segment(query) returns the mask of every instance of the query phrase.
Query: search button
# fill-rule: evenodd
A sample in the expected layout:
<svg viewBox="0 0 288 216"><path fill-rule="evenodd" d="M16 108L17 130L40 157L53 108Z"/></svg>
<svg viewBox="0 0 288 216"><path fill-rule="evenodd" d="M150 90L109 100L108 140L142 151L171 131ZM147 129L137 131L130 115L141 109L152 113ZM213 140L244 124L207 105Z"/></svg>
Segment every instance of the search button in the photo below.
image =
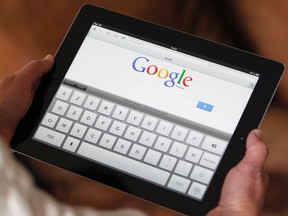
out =
<svg viewBox="0 0 288 216"><path fill-rule="evenodd" d="M212 112L212 111L214 107L213 105L206 103L205 103L201 101L199 101L197 105L197 108L204 110L208 112Z"/></svg>

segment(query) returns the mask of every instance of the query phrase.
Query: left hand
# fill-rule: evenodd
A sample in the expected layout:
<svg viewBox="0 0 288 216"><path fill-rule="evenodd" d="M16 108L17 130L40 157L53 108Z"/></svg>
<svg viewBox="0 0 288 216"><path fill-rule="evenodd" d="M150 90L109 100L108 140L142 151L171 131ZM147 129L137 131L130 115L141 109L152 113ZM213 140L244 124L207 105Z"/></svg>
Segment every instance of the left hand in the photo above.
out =
<svg viewBox="0 0 288 216"><path fill-rule="evenodd" d="M36 60L29 63L17 72L0 81L0 135L5 143L9 143L14 133L19 122L23 117L25 115L31 104L34 96L35 91L39 84L41 80L42 76L49 72L52 67L54 63L54 59L51 55L47 55L43 60Z"/></svg>

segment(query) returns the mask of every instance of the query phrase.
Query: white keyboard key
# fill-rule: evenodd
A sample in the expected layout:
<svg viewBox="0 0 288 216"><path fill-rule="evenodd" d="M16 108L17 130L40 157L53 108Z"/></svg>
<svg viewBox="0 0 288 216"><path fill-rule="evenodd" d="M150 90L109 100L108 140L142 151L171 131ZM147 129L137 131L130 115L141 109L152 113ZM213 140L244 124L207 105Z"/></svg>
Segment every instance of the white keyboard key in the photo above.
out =
<svg viewBox="0 0 288 216"><path fill-rule="evenodd" d="M84 105L84 107L93 111L95 111L100 101L100 99L93 96L88 96L88 97Z"/></svg>
<svg viewBox="0 0 288 216"><path fill-rule="evenodd" d="M71 137L68 137L64 143L63 148L69 151L74 152L75 152L75 151L78 146L80 142L79 140Z"/></svg>
<svg viewBox="0 0 288 216"><path fill-rule="evenodd" d="M195 131L191 131L189 134L187 139L186 142L187 143L194 146L198 147L200 144L203 138L203 134L200 133Z"/></svg>
<svg viewBox="0 0 288 216"><path fill-rule="evenodd" d="M198 163L203 153L204 152L200 150L193 147L189 147L188 151L185 157L185 159L194 163Z"/></svg>
<svg viewBox="0 0 288 216"><path fill-rule="evenodd" d="M113 103L106 101L102 101L102 104L101 102L99 109L98 107L98 112L103 114L106 115L110 115L113 109L114 105Z"/></svg>
<svg viewBox="0 0 288 216"><path fill-rule="evenodd" d="M97 116L97 114L89 111L85 111L80 121L80 122L91 126L91 124L92 126Z"/></svg>
<svg viewBox="0 0 288 216"><path fill-rule="evenodd" d="M204 141L202 147L204 149L216 154L221 155L223 154L228 144L228 142L226 141L215 138L208 136L207 136Z"/></svg>
<svg viewBox="0 0 288 216"><path fill-rule="evenodd" d="M76 105L81 106L84 100L85 100L86 94L82 92L76 90L76 92L75 90L70 100L70 102Z"/></svg>
<svg viewBox="0 0 288 216"><path fill-rule="evenodd" d="M87 127L83 125L76 123L75 123L71 130L70 134L73 136L77 137L78 138L82 138L83 136L86 131Z"/></svg>
<svg viewBox="0 0 288 216"><path fill-rule="evenodd" d="M67 117L76 121L78 120L83 110L80 108L75 106L71 106L68 111L66 115L66 117Z"/></svg>
<svg viewBox="0 0 288 216"><path fill-rule="evenodd" d="M192 172L190 177L192 178L190 179L193 179L202 183L207 184L209 183L213 175L213 172L212 171L205 168L199 166L195 166Z"/></svg>
<svg viewBox="0 0 288 216"><path fill-rule="evenodd" d="M190 180L176 175L172 175L172 176L167 186L172 189L173 189L182 193L186 193L187 190L189 186L191 181Z"/></svg>
<svg viewBox="0 0 288 216"><path fill-rule="evenodd" d="M145 131L144 131L139 141L139 143L140 143L147 146L151 147L153 144L156 138L156 135L152 133Z"/></svg>
<svg viewBox="0 0 288 216"><path fill-rule="evenodd" d="M37 131L34 137L37 139L41 140L50 144L60 147L65 137L66 136L62 134L44 127L40 126Z"/></svg>
<svg viewBox="0 0 288 216"><path fill-rule="evenodd" d="M112 117L122 121L126 118L127 112L128 114L129 109L126 108L121 106L117 106L114 111Z"/></svg>
<svg viewBox="0 0 288 216"><path fill-rule="evenodd" d="M114 121L109 131L110 131L110 133L120 136L122 136L123 133L126 127L126 124L123 123L118 121Z"/></svg>
<svg viewBox="0 0 288 216"><path fill-rule="evenodd" d="M163 121L161 121L156 130L156 132L162 135L167 136L169 135L173 126L173 124Z"/></svg>
<svg viewBox="0 0 288 216"><path fill-rule="evenodd" d="M183 176L187 177L189 174L193 166L192 164L186 161L180 160L179 161L175 169L175 173L176 173Z"/></svg>
<svg viewBox="0 0 288 216"><path fill-rule="evenodd" d="M54 106L52 110L52 112L62 116L64 115L69 105L66 103L61 101L57 101Z"/></svg>
<svg viewBox="0 0 288 216"><path fill-rule="evenodd" d="M131 142L128 141L123 139L118 139L118 140L114 148L114 151L118 152L122 154L127 154L128 151L131 145Z"/></svg>
<svg viewBox="0 0 288 216"><path fill-rule="evenodd" d="M42 121L42 124L48 127L52 128L55 126L57 119L58 121L58 116L54 115L50 113L46 113L46 114Z"/></svg>
<svg viewBox="0 0 288 216"><path fill-rule="evenodd" d="M67 119L63 118L61 118L58 123L56 127L56 129L62 132L67 133L68 133L68 132L70 129L73 123L73 122Z"/></svg>
<svg viewBox="0 0 288 216"><path fill-rule="evenodd" d="M79 154L86 157L119 170L129 173L133 176L137 176L138 177L155 183L160 185L165 186L168 180L170 173L166 171L159 169L144 163L121 155L98 147L87 143L83 142L80 146L78 153Z"/></svg>
<svg viewBox="0 0 288 216"><path fill-rule="evenodd" d="M129 153L129 156L139 160L143 160L142 159L146 151L146 148L143 146L136 144L134 144L131 149Z"/></svg>
<svg viewBox="0 0 288 216"><path fill-rule="evenodd" d="M160 136L159 137L157 140L154 148L163 152L167 152L172 142L170 139Z"/></svg>
<svg viewBox="0 0 288 216"><path fill-rule="evenodd" d="M180 141L184 141L185 138L188 132L188 129L178 126L176 126L173 131L171 135L172 138Z"/></svg>
<svg viewBox="0 0 288 216"><path fill-rule="evenodd" d="M138 126L140 123L142 119L143 115L144 114L135 111L131 111L129 116L128 117L127 122L134 125Z"/></svg>
<svg viewBox="0 0 288 216"><path fill-rule="evenodd" d="M66 101L68 100L70 95L71 95L72 91L72 89L68 88L67 87L62 85L59 89L56 95L56 97L65 101Z"/></svg>
<svg viewBox="0 0 288 216"><path fill-rule="evenodd" d="M149 149L144 159L144 161L148 163L153 165L157 165L160 159L160 157L163 155L159 152L151 149Z"/></svg>
<svg viewBox="0 0 288 216"><path fill-rule="evenodd" d="M116 137L109 134L104 134L99 144L99 145L104 147L110 149L112 148L116 140Z"/></svg>
<svg viewBox="0 0 288 216"><path fill-rule="evenodd" d="M183 144L178 142L174 142L172 145L171 149L170 150L170 154L178 157L183 157L184 154L187 148L187 146Z"/></svg>
<svg viewBox="0 0 288 216"><path fill-rule="evenodd" d="M112 120L110 118L103 116L99 116L98 120L96 122L95 127L102 130L107 131L108 128Z"/></svg>
<svg viewBox="0 0 288 216"><path fill-rule="evenodd" d="M177 161L177 159L168 155L164 155L159 165L159 167L160 167L169 171L172 171Z"/></svg>
<svg viewBox="0 0 288 216"><path fill-rule="evenodd" d="M158 121L158 119L151 116L146 116L144 119L143 123L142 123L141 127L148 130L153 131L156 126L156 125Z"/></svg>
<svg viewBox="0 0 288 216"><path fill-rule="evenodd" d="M88 141L94 144L98 144L97 143L102 133L100 131L90 128L87 133L84 139L87 141Z"/></svg>
<svg viewBox="0 0 288 216"><path fill-rule="evenodd" d="M204 166L211 169L216 169L217 166L220 160L220 157L216 155L208 153L209 152L205 152L202 157L200 161L200 165Z"/></svg>
<svg viewBox="0 0 288 216"><path fill-rule="evenodd" d="M124 136L127 140L128 139L132 141L136 141L138 138L141 132L141 130L140 129L135 127L129 126Z"/></svg>
<svg viewBox="0 0 288 216"><path fill-rule="evenodd" d="M208 187L204 185L196 182L193 182L188 192L188 195L192 197L196 198L200 200L202 199L204 195L207 188Z"/></svg>

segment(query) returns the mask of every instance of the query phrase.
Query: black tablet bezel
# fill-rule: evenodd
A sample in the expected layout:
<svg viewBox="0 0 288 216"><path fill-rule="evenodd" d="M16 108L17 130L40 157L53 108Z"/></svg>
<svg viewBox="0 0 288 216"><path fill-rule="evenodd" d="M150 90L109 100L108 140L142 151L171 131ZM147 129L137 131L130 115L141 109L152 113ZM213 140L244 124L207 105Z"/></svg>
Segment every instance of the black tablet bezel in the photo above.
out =
<svg viewBox="0 0 288 216"><path fill-rule="evenodd" d="M249 132L253 129L258 127L276 89L284 69L282 64L256 55L200 38L183 33L167 28L93 6L89 5L85 5L80 10L77 17L66 36L55 57L55 64L52 70L43 80L36 93L34 101L26 116L21 121L11 142L11 148L16 151L44 161L73 172L95 180L183 213L197 215L204 215L217 204L224 178L229 170L240 161L245 152L245 140ZM32 136L64 77L87 33L91 26L94 22L101 23L140 38L148 38L152 41L156 41L176 47L180 50L184 50L195 56L238 69L250 71L260 74L260 78L250 99L227 149L216 172L203 200L199 201L189 198L112 169L103 166L53 147L41 144L32 138Z"/></svg>

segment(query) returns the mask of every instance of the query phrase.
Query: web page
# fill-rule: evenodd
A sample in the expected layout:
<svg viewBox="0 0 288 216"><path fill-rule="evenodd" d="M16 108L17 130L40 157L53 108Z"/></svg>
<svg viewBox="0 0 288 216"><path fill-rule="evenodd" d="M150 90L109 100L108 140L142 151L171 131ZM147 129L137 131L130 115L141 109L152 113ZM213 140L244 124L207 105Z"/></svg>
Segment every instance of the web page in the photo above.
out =
<svg viewBox="0 0 288 216"><path fill-rule="evenodd" d="M164 53L174 52L167 48L157 46L145 49L143 45L144 41L138 40L132 41L131 37L115 34L115 32L98 26L92 26L90 32L85 39L66 76L67 79L73 80L83 84L137 103L142 104L171 115L214 128L225 133L232 134L235 129L245 107L250 97L258 78L249 74L231 69L222 67L219 71L219 65L213 64L209 64L203 61L196 62L195 58L179 53L175 52L168 57ZM190 65L185 64L181 65L183 59L190 63ZM171 62L172 58L179 61ZM234 73L234 78L228 79Z"/></svg>

